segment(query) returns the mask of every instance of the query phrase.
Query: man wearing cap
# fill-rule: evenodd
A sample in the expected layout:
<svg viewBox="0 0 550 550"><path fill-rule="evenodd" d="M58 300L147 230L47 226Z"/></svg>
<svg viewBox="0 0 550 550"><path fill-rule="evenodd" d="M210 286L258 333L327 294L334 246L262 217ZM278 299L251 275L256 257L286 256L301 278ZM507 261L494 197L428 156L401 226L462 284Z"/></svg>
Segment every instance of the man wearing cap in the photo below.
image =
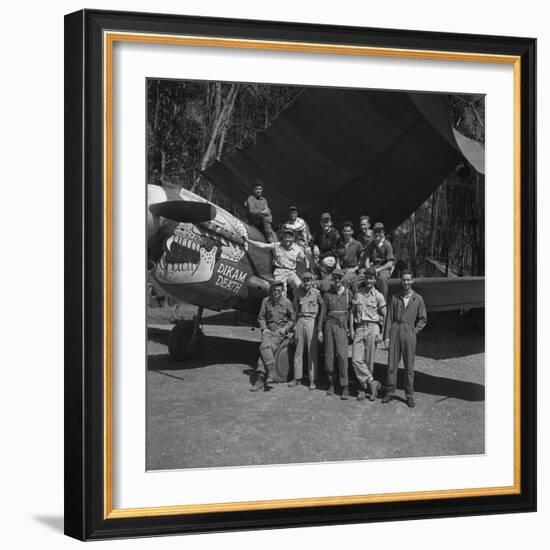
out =
<svg viewBox="0 0 550 550"><path fill-rule="evenodd" d="M253 187L253 194L246 199L244 206L247 213L249 223L259 229L264 235L267 241L272 243L275 239L272 228L272 216L267 201L263 195L263 185L260 180L256 180Z"/></svg>
<svg viewBox="0 0 550 550"><path fill-rule="evenodd" d="M325 341L325 368L329 381L328 395L334 395L334 355L336 351L339 380L341 391L341 399L349 399L348 356L348 318L352 303L351 293L343 284L344 273L339 269L335 269L332 273L333 285L330 291L326 292L323 298L320 321L318 329L318 338L320 342Z"/></svg>
<svg viewBox="0 0 550 550"><path fill-rule="evenodd" d="M427 322L427 314L423 298L411 289L414 282L412 270L404 270L401 275L401 292L393 295L390 304L385 332L385 345L389 348L387 377L386 384L387 392L382 401L387 403L393 400L396 386L398 365L402 355L406 373L405 382L405 393L407 405L412 408L415 404L413 396L414 392L414 366L417 335L425 326Z"/></svg>
<svg viewBox="0 0 550 550"><path fill-rule="evenodd" d="M386 313L386 303L383 295L375 289L376 273L373 268L368 268L365 273L357 282L357 291L352 302L352 309L350 315L350 335L353 342L352 355L352 364L361 388L358 393L357 400L365 400L365 389L369 388L371 401L375 401L380 385L373 377L376 346L380 337Z"/></svg>
<svg viewBox="0 0 550 550"><path fill-rule="evenodd" d="M362 255L362 247L359 241L353 238L353 225L351 221L346 221L342 223L341 232L343 239L338 248L338 260L339 266L344 273L344 283L348 284L352 282L356 277Z"/></svg>
<svg viewBox="0 0 550 550"><path fill-rule="evenodd" d="M303 370L302 366L304 348L307 352L308 364L309 390L316 390L317 367L317 326L322 305L322 301L320 291L313 287L313 275L309 272L305 272L302 277L303 285L295 292L293 304L297 320L295 328L295 339L296 345L294 357L294 378L288 385L292 387L300 385L303 374Z"/></svg>
<svg viewBox="0 0 550 550"><path fill-rule="evenodd" d="M258 376L250 391L261 391L265 386L266 381L275 365L275 354L283 340L294 323L295 316L292 304L287 298L283 296L283 283L280 281L275 281L271 284L270 291L270 295L263 299L258 317L261 333L260 356L258 360L257 369Z"/></svg>
<svg viewBox="0 0 550 550"><path fill-rule="evenodd" d="M258 241L250 240L248 242L265 249L271 249L273 256L273 276L275 280L283 283L285 296L287 289L288 284L295 290L301 285L301 281L296 272L298 260L302 262L308 267L308 262L304 250L294 242L294 231L285 227L282 232L282 238L281 242L264 243Z"/></svg>
<svg viewBox="0 0 550 550"><path fill-rule="evenodd" d="M374 240L367 248L365 252L365 257L364 264L365 268L373 267L376 272L377 278L376 288L383 294L385 299L387 299L388 289L388 282L394 266L395 260L392 247L390 243L385 237L385 230L384 226L381 222L377 222L374 226Z"/></svg>

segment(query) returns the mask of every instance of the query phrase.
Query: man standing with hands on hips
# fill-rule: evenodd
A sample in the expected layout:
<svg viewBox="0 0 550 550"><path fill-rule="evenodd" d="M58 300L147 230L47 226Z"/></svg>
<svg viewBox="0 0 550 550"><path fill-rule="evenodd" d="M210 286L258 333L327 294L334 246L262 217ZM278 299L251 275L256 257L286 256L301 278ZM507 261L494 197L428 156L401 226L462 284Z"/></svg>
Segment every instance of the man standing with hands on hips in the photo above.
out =
<svg viewBox="0 0 550 550"><path fill-rule="evenodd" d="M427 314L423 298L412 290L413 281L413 273L409 270L403 270L401 277L401 292L393 295L388 313L385 335L385 345L389 347L387 377L386 383L387 391L382 401L384 403L388 403L393 400L396 386L398 365L402 355L406 373L405 382L405 393L407 405L411 408L415 406L414 396L414 366L417 335L425 326L427 322Z"/></svg>

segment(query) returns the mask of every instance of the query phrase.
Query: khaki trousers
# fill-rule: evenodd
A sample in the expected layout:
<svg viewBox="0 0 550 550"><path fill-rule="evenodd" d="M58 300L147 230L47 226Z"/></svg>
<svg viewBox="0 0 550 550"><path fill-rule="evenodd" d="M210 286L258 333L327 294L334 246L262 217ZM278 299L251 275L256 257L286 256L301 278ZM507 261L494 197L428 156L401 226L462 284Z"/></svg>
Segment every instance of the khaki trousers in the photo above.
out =
<svg viewBox="0 0 550 550"><path fill-rule="evenodd" d="M362 324L356 328L353 342L352 355L352 364L357 378L363 388L365 388L367 383L373 378L375 355L377 345L376 340L380 333L380 328L378 323L372 322Z"/></svg>
<svg viewBox="0 0 550 550"><path fill-rule="evenodd" d="M317 375L317 335L315 331L315 318L307 317L299 317L295 327L295 336L296 346L294 356L294 378L300 380L303 375L303 356L304 348L307 352L308 377L310 382L315 382Z"/></svg>

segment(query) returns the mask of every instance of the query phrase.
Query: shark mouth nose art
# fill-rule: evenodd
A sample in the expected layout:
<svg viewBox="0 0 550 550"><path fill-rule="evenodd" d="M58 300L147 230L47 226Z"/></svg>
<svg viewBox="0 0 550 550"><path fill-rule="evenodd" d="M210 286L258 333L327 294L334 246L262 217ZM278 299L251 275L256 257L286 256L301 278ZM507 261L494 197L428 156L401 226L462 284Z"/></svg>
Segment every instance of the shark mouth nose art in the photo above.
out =
<svg viewBox="0 0 550 550"><path fill-rule="evenodd" d="M166 245L166 252L160 260L161 268L165 269L168 268L174 271L196 271L201 261L200 250L200 244L192 240L184 238L180 236L174 235L167 240Z"/></svg>
<svg viewBox="0 0 550 550"><path fill-rule="evenodd" d="M165 244L165 251L157 266L156 273L157 278L161 281L175 284L204 282L210 279L213 273L216 256L218 249L214 240L203 234L194 224L180 223L176 228L173 235L168 238Z"/></svg>

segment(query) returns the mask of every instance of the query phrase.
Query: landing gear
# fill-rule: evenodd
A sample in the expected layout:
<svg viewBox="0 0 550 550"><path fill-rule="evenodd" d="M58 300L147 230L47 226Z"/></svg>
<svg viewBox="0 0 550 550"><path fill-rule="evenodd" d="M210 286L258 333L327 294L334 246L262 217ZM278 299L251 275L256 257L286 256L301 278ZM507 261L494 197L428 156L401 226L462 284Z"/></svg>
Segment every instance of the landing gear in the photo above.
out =
<svg viewBox="0 0 550 550"><path fill-rule="evenodd" d="M174 361L180 361L187 359L196 358L200 356L202 342L205 335L201 329L203 308L199 307L196 315L192 321L181 321L176 324L169 334L168 343L168 349L170 357Z"/></svg>

